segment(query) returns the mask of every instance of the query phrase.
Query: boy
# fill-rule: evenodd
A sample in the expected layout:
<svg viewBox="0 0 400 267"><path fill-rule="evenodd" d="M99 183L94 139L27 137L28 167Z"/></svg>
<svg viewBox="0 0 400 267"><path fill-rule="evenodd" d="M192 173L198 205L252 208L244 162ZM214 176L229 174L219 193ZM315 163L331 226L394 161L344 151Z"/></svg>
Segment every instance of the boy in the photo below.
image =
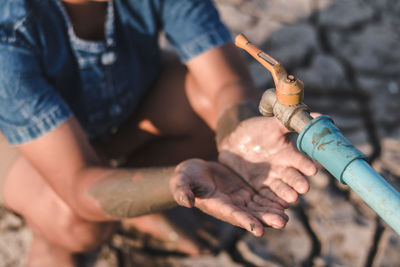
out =
<svg viewBox="0 0 400 267"><path fill-rule="evenodd" d="M212 3L204 0L127 1L53 0L6 0L0 9L0 128L10 144L18 150L18 155L3 168L3 200L7 207L22 215L35 234L28 264L42 266L73 265L71 254L95 248L106 240L113 231L116 221L159 211L176 204L188 207L196 206L208 214L244 228L259 236L263 234L263 226L283 228L288 219L284 212L290 202L296 201L298 193L306 193L309 185L302 174L312 175L316 170L312 162L294 149L285 136L286 130L273 118L254 117L258 94ZM184 65L167 61L163 63L158 45L158 35L161 29L176 48ZM191 158L214 159L218 152L220 163ZM156 167L171 164L179 165L165 168ZM213 140L216 131L217 153Z"/></svg>

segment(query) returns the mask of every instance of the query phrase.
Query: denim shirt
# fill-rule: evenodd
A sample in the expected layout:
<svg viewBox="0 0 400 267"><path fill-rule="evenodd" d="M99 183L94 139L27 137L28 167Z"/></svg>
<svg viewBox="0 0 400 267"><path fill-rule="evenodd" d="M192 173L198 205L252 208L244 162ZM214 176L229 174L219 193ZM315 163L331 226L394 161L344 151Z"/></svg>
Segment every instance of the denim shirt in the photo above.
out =
<svg viewBox="0 0 400 267"><path fill-rule="evenodd" d="M77 118L89 138L106 138L112 129L118 126L130 116L146 91L157 76L160 70L160 49L158 43L159 32L163 31L180 56L181 60L185 62L207 50L225 43L231 40L229 32L221 22L215 8L210 0L116 0L108 2L104 40L98 42L83 40L76 36L65 10L59 0L1 0L0 13L0 129L12 145L29 142L43 135L56 127L73 115Z"/></svg>

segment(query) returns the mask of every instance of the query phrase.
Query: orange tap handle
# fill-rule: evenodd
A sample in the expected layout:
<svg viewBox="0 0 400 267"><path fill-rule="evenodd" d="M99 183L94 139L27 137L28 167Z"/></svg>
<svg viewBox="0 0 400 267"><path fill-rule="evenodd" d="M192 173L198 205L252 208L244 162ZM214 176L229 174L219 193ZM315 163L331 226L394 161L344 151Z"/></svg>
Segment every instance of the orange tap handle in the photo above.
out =
<svg viewBox="0 0 400 267"><path fill-rule="evenodd" d="M303 85L302 81L295 79L293 75L288 75L286 71L279 62L263 51L254 45L250 43L248 39L242 34L239 34L235 39L235 45L243 49L251 55L266 68L271 72L276 87L276 91L278 102L284 105L295 105L300 104L303 99L304 94L303 91Z"/></svg>
<svg viewBox="0 0 400 267"><path fill-rule="evenodd" d="M235 39L235 45L241 48L250 54L266 68L270 71L274 79L275 85L282 78L282 74L286 79L287 74L279 62L263 51L251 43L249 41L243 34L239 34Z"/></svg>

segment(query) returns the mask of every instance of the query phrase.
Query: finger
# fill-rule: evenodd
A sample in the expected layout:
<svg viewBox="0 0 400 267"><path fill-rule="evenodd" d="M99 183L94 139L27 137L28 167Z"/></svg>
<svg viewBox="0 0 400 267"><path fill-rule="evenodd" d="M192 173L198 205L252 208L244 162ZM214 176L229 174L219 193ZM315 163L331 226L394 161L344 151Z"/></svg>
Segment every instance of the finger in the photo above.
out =
<svg viewBox="0 0 400 267"><path fill-rule="evenodd" d="M296 191L288 185L285 183L280 180L282 179L275 179L269 186L274 193L285 201L289 203L293 203L297 201L298 197L298 195Z"/></svg>
<svg viewBox="0 0 400 267"><path fill-rule="evenodd" d="M284 200L280 198L273 192L267 187L263 187L262 189L258 191L259 194L264 197L271 200L272 201L278 203L284 208L288 208L289 206L289 204Z"/></svg>
<svg viewBox="0 0 400 267"><path fill-rule="evenodd" d="M271 199L265 197L258 194L255 194L252 199L253 201L261 206L268 207L269 207L280 209L284 210L282 209L288 208L281 205L281 204L271 200ZM289 205L286 203L285 201L286 205Z"/></svg>
<svg viewBox="0 0 400 267"><path fill-rule="evenodd" d="M241 227L252 233L253 235L258 236L262 236L264 232L264 228L262 224L256 217L249 213L237 207L233 206L232 205L233 212L231 213L237 226Z"/></svg>
<svg viewBox="0 0 400 267"><path fill-rule="evenodd" d="M295 169L290 167L287 167L282 173L282 180L290 186L299 193L302 194L308 192L309 188L309 184L305 177L301 174Z"/></svg>
<svg viewBox="0 0 400 267"><path fill-rule="evenodd" d="M275 212L257 211L256 211L252 214L256 215L257 213L257 218L258 218L264 223L268 226L269 226L276 229L281 229L285 227L288 221L282 217L282 215L274 213Z"/></svg>
<svg viewBox="0 0 400 267"><path fill-rule="evenodd" d="M195 198L193 193L188 182L186 181L185 180L184 175L181 173L176 173L171 179L170 185L170 189L175 201L180 205L183 206L190 208L194 207L195 202Z"/></svg>
<svg viewBox="0 0 400 267"><path fill-rule="evenodd" d="M321 116L322 116L322 114L317 112L311 112L310 115L314 118Z"/></svg>
<svg viewBox="0 0 400 267"><path fill-rule="evenodd" d="M251 211L254 216L255 216L262 222L267 226L274 227L272 228L279 229L284 228L287 222L288 222L289 218L284 212L282 209L270 208L263 207L254 202L250 202L249 204L248 202L248 207Z"/></svg>
<svg viewBox="0 0 400 267"><path fill-rule="evenodd" d="M276 126L280 129L281 134L286 134L290 132L284 125L284 124L280 122L280 120L275 117L272 118L276 121L275 122Z"/></svg>
<svg viewBox="0 0 400 267"><path fill-rule="evenodd" d="M234 205L228 200L223 200L220 196L212 199L200 199L196 202L196 206L206 213L219 219L225 221L229 223L245 229L251 233L256 236L262 236L264 232L264 228L262 223L253 215L238 207Z"/></svg>
<svg viewBox="0 0 400 267"><path fill-rule="evenodd" d="M247 203L247 208L251 209L251 211L259 211L275 213L281 216L286 220L290 219L288 217L282 208L278 207L270 206L264 206L257 203L253 201Z"/></svg>
<svg viewBox="0 0 400 267"><path fill-rule="evenodd" d="M293 154L289 157L286 159L291 160L287 162L289 167L290 166L291 166L300 171L304 174L308 176L312 176L316 174L317 173L317 169L314 163L310 158L298 151L294 149L293 150Z"/></svg>

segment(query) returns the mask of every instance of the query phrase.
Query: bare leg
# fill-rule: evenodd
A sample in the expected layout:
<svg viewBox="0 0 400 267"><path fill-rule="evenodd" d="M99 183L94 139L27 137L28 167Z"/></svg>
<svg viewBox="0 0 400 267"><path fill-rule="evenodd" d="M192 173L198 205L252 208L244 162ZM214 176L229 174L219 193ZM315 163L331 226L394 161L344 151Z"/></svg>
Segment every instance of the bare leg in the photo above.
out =
<svg viewBox="0 0 400 267"><path fill-rule="evenodd" d="M193 235L189 235L181 230L179 226L178 227L174 225L162 214L152 214L143 216L129 219L123 221L123 223L128 230L133 226L137 230L143 233L149 234L158 241L164 241L160 247L169 251L175 251L183 253L194 256L204 253L208 253L210 250L199 243L197 239Z"/></svg>
<svg viewBox="0 0 400 267"><path fill-rule="evenodd" d="M192 90L195 85L191 80L189 75L185 67L174 60L169 59L165 67L149 93L130 120L121 127L119 131L115 134L110 142L96 144L107 157L112 158L124 155L128 160L127 166L148 166L176 164L186 159L195 157L206 159L217 159L217 152L214 140L214 133L197 114L202 111L194 110L189 103L187 96L188 91Z"/></svg>
<svg viewBox="0 0 400 267"><path fill-rule="evenodd" d="M115 227L115 223L95 223L89 222L77 216L55 193L44 181L40 175L26 160L21 157L13 164L4 183L4 202L8 208L22 215L34 234L29 259L28 265L35 266L72 266L72 253L87 251L97 248L109 238Z"/></svg>
<svg viewBox="0 0 400 267"><path fill-rule="evenodd" d="M67 250L61 247L54 245L50 243L44 238L39 234L33 231L33 237L28 257L27 264L28 267L43 267L62 266L64 267L75 266L75 264L71 253Z"/></svg>

